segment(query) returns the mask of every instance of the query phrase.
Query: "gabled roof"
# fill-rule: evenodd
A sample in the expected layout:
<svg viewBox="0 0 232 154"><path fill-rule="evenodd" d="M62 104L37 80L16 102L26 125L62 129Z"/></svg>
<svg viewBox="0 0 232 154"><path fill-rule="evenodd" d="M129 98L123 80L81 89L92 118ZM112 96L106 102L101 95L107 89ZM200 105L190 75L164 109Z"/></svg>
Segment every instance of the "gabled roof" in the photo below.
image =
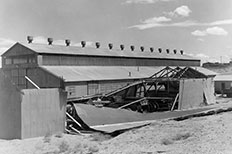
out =
<svg viewBox="0 0 232 154"><path fill-rule="evenodd" d="M6 56L19 55L19 54L21 55L36 54L36 52L32 50L29 48L28 48L17 42L18 43L16 43L5 52L1 55L2 57Z"/></svg>
<svg viewBox="0 0 232 154"><path fill-rule="evenodd" d="M16 43L16 45L19 45L31 50L32 51L39 54L55 54L70 55L74 55L93 56L102 56L115 57L142 58L147 58L166 59L171 59L190 60L195 60L200 61L200 60L184 54L183 55L176 53L178 54L171 53L167 54L166 52L158 53L157 51L151 52L146 50L143 52L136 50L135 51L125 50L114 49L110 50L105 48L99 48L97 49L93 47L84 47L84 48L76 46L53 45L39 44L29 43L31 44L26 44ZM2 54L5 55L6 53Z"/></svg>
<svg viewBox="0 0 232 154"><path fill-rule="evenodd" d="M155 73L165 68L164 66L152 67L145 67L125 66L100 66L102 67L96 66L87 66L89 67L83 66L40 66L44 69L45 69L55 75L55 76L63 78L65 82L72 82L93 81L110 80L139 79L146 78L150 77ZM211 74L204 74L203 71L198 71L208 77L212 76L216 74L212 71ZM197 67L191 68L195 70L197 70L195 69L200 67ZM205 70L204 68L200 70Z"/></svg>

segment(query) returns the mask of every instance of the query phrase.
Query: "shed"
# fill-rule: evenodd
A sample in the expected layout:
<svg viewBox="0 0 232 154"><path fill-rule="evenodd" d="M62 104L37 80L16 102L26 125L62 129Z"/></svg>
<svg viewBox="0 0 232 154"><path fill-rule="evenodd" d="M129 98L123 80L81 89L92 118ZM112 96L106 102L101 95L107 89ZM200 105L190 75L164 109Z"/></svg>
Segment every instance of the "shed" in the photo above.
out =
<svg viewBox="0 0 232 154"><path fill-rule="evenodd" d="M217 74L214 80L215 82L215 92L218 94L227 94L227 96L232 97L232 74L226 73L228 74Z"/></svg>
<svg viewBox="0 0 232 154"><path fill-rule="evenodd" d="M21 90L13 83L10 80L1 70L0 73L0 138L5 139L21 139L42 136L55 133L64 132L65 126L66 97L67 99L66 93L62 90L57 88L39 89L25 89Z"/></svg>

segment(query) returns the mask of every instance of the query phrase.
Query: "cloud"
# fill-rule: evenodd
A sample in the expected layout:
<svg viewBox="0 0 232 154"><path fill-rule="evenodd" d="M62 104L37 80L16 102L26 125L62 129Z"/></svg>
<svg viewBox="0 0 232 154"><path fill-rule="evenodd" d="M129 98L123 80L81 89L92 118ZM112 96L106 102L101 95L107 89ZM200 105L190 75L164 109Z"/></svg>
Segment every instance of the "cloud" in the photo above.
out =
<svg viewBox="0 0 232 154"><path fill-rule="evenodd" d="M147 19L144 21L142 22L146 24L153 23L167 22L172 20L169 18L167 18L163 16L160 17L155 17Z"/></svg>
<svg viewBox="0 0 232 154"><path fill-rule="evenodd" d="M208 34L204 31L196 30L191 33L191 34L195 36L206 36Z"/></svg>
<svg viewBox="0 0 232 154"><path fill-rule="evenodd" d="M143 23L140 25L135 25L139 27L136 28L142 29L153 28L151 27L162 25L162 23L168 22L172 20L169 18L163 17L165 16L161 16L159 17L155 17L147 19L141 22Z"/></svg>
<svg viewBox="0 0 232 154"><path fill-rule="evenodd" d="M220 35L224 36L228 35L228 32L223 29L224 28L218 27L209 27L211 28L207 28L207 29L202 31L198 30L193 31L191 34L195 36L199 36L214 35Z"/></svg>
<svg viewBox="0 0 232 154"><path fill-rule="evenodd" d="M218 60L214 57L212 57L206 54L202 53L193 54L189 53L188 55L189 55L196 58L201 60L201 64L205 63L206 62L218 62Z"/></svg>
<svg viewBox="0 0 232 154"><path fill-rule="evenodd" d="M201 26L211 26L228 25L232 25L232 19L225 19L227 20L222 20L211 22L202 23L190 20L185 21L181 22L171 23L148 23L150 24L142 22L141 24L135 25L128 27L129 28L136 28L140 30L149 29L147 28L162 27L184 27Z"/></svg>
<svg viewBox="0 0 232 154"><path fill-rule="evenodd" d="M164 2L175 1L173 0L127 0L122 4L152 4L158 2Z"/></svg>
<svg viewBox="0 0 232 154"><path fill-rule="evenodd" d="M218 27L214 27L210 28L207 28L206 30L207 34L216 35L221 35L225 36L228 35L228 32L223 29L224 28Z"/></svg>
<svg viewBox="0 0 232 154"><path fill-rule="evenodd" d="M181 6L177 8L172 12L170 12L166 13L172 17L178 17L179 16L184 17L188 17L191 12L192 12L189 8L188 6L184 5Z"/></svg>
<svg viewBox="0 0 232 154"><path fill-rule="evenodd" d="M194 56L197 57L201 59L206 59L211 58L207 55L202 53L199 53Z"/></svg>

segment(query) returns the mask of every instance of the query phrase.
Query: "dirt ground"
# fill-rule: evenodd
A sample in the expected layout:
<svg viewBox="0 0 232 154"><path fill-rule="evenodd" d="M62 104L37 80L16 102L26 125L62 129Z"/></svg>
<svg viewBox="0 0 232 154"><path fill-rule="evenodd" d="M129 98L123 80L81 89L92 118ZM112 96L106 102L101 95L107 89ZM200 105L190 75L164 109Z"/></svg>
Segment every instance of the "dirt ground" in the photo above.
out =
<svg viewBox="0 0 232 154"><path fill-rule="evenodd" d="M87 135L77 135L57 134L52 136L48 135L43 137L21 140L0 140L0 154L94 154L161 154L203 154L232 154L232 112L226 112L224 113L202 117L188 119L183 121L166 120L162 121L158 121L148 126L128 131L118 136L113 138L109 136L96 133Z"/></svg>

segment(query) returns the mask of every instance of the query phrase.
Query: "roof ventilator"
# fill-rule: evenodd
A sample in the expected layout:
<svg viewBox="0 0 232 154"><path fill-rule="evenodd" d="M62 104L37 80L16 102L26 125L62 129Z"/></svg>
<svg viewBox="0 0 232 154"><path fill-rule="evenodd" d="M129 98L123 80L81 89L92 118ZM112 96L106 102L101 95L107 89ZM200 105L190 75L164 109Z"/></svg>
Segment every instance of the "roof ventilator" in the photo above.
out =
<svg viewBox="0 0 232 154"><path fill-rule="evenodd" d="M122 50L124 50L124 45L122 43L120 46L121 51Z"/></svg>
<svg viewBox="0 0 232 154"><path fill-rule="evenodd" d="M48 41L48 45L52 45L53 41L53 38L48 38L47 41Z"/></svg>
<svg viewBox="0 0 232 154"><path fill-rule="evenodd" d="M175 55L177 52L177 50L175 49L173 51Z"/></svg>
<svg viewBox="0 0 232 154"><path fill-rule="evenodd" d="M142 45L140 48L142 52L144 51L144 47Z"/></svg>
<svg viewBox="0 0 232 154"><path fill-rule="evenodd" d="M100 48L100 42L96 42L96 44L95 42L96 48Z"/></svg>
<svg viewBox="0 0 232 154"><path fill-rule="evenodd" d="M181 55L183 55L184 51L182 50L180 50Z"/></svg>
<svg viewBox="0 0 232 154"><path fill-rule="evenodd" d="M150 52L153 52L154 50L154 48L152 47L150 47Z"/></svg>
<svg viewBox="0 0 232 154"><path fill-rule="evenodd" d="M28 43L32 43L33 39L33 37L31 36L27 36Z"/></svg>
<svg viewBox="0 0 232 154"><path fill-rule="evenodd" d="M66 46L70 46L71 41L68 39L66 39L65 42Z"/></svg>
<svg viewBox="0 0 232 154"><path fill-rule="evenodd" d="M131 45L130 47L131 51L134 51L135 50L135 46Z"/></svg>
<svg viewBox="0 0 232 154"><path fill-rule="evenodd" d="M113 44L111 43L109 43L108 46L110 50L113 48Z"/></svg>
<svg viewBox="0 0 232 154"><path fill-rule="evenodd" d="M170 50L169 52L169 49L166 49L167 54L169 54Z"/></svg>
<svg viewBox="0 0 232 154"><path fill-rule="evenodd" d="M86 42L85 41L81 41L81 45L83 49L86 45Z"/></svg>
<svg viewBox="0 0 232 154"><path fill-rule="evenodd" d="M161 53L162 52L162 48L158 48L158 52Z"/></svg>

